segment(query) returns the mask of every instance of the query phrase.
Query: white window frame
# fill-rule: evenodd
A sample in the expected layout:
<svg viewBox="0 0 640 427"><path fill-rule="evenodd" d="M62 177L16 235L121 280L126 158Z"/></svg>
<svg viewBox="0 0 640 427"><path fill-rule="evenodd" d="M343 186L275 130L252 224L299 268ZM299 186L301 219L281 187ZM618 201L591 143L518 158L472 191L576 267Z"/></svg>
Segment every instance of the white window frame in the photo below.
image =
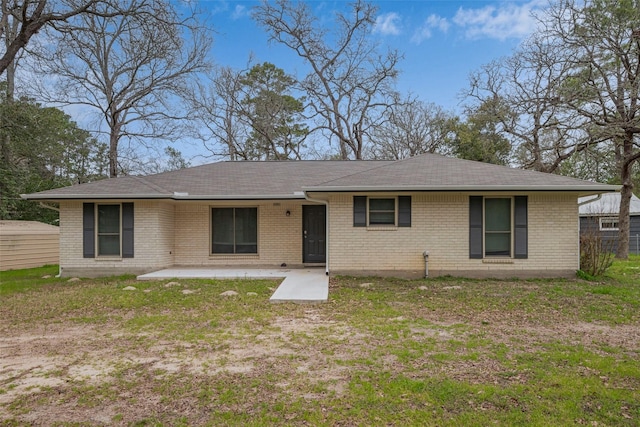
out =
<svg viewBox="0 0 640 427"><path fill-rule="evenodd" d="M612 217L608 216L610 217L600 217L599 220L599 230L602 231L618 231L619 229L619 217ZM608 227L603 225L607 223L615 224L615 227Z"/></svg>
<svg viewBox="0 0 640 427"><path fill-rule="evenodd" d="M122 203L95 203L95 224L94 228L95 232L95 251L96 257L103 258L121 258L122 256L122 211ZM99 240L101 235L115 235L115 233L100 233L99 228L99 208L102 206L118 206L119 210L119 217L118 232L119 242L118 246L119 252L118 254L100 254L100 249Z"/></svg>
<svg viewBox="0 0 640 427"><path fill-rule="evenodd" d="M512 259L514 258L514 230L515 226L514 215L515 204L514 201L514 197L493 196L491 197L483 197L483 208L482 212L483 216L482 228L483 257L485 259L505 258ZM510 242L509 255L487 255L486 250L486 204L487 199L510 199Z"/></svg>
<svg viewBox="0 0 640 427"><path fill-rule="evenodd" d="M367 227L397 227L398 221L398 197L371 196L368 196L366 206L367 210L366 215L367 213ZM393 223L383 224L370 224L370 200L394 200L394 219ZM388 212L386 211L373 211L376 212Z"/></svg>

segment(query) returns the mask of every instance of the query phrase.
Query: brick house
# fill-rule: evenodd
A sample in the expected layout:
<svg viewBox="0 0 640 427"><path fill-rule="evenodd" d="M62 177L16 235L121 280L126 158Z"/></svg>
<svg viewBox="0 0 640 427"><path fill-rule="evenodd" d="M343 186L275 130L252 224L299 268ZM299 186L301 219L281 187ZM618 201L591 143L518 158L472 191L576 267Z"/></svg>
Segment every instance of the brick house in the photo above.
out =
<svg viewBox="0 0 640 427"><path fill-rule="evenodd" d="M324 265L328 274L424 276L424 251L429 251L429 274L486 277L517 277L572 276L579 267L579 244L578 197L617 190L616 186L428 154L397 161L329 161L221 162L143 177L128 176L25 195L27 199L59 203L60 213L60 274L90 276L146 272L169 267L278 266Z"/></svg>

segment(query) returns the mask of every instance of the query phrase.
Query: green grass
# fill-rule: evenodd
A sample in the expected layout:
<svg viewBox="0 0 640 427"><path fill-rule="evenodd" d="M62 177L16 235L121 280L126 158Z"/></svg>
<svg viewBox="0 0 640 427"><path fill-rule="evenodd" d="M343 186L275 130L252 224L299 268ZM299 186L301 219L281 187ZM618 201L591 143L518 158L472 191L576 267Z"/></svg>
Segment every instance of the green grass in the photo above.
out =
<svg viewBox="0 0 640 427"><path fill-rule="evenodd" d="M640 326L640 282L637 278L640 257L624 262L616 261L605 277L594 280L475 280L447 278L410 281L396 279L343 277L332 280L329 302L318 305L272 304L267 300L278 282L261 280L241 281L179 280L181 286L166 287L166 281L137 282L131 277L85 279L71 284L64 279L40 279L57 268L26 270L1 276L0 337L28 337L13 348L49 367L45 374L30 366L0 368L0 418L0 424L23 425L32 420L58 425L102 425L106 422L121 425L383 425L485 426L608 425L634 426L640 424L640 348L637 331ZM23 390L22 379L61 378L60 384ZM89 365L103 370L101 375L85 377L75 374ZM57 343L32 337L71 335ZM229 289L239 293L234 298L219 295ZM126 286L136 286L136 291L123 291ZM185 288L196 292L185 296Z"/></svg>
<svg viewBox="0 0 640 427"><path fill-rule="evenodd" d="M54 276L58 274L58 265L50 265L39 268L14 270L0 271L0 296L11 294L17 292L23 292L39 288L52 283L61 282ZM44 276L52 276L48 279L40 279Z"/></svg>
<svg viewBox="0 0 640 427"><path fill-rule="evenodd" d="M640 283L640 255L629 255L629 260L614 260L613 265L606 271L605 278L610 280L615 284L631 284L631 285Z"/></svg>

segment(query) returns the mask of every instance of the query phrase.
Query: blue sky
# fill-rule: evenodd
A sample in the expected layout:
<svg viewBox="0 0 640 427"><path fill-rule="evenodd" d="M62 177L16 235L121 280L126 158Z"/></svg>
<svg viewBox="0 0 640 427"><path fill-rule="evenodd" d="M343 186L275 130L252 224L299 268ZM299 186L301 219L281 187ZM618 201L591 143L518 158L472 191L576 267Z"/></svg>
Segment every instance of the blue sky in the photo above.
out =
<svg viewBox="0 0 640 427"><path fill-rule="evenodd" d="M460 107L460 94L468 85L468 74L486 63L509 54L521 41L535 29L535 22L530 12L542 9L549 3L545 0L511 1L489 1L399 0L374 2L379 8L376 24L371 36L382 45L397 49L404 54L404 60L398 65L401 72L398 82L398 89L404 93L411 92L425 102L432 102L458 112ZM296 77L303 77L306 73L303 65L294 52L275 44L269 44L267 34L253 22L250 16L251 8L259 2L253 1L203 1L199 4L209 15L209 19L216 32L212 55L216 64L241 68L246 66L251 55L254 63L271 62ZM347 9L348 1L310 1L310 6L330 29L335 11Z"/></svg>

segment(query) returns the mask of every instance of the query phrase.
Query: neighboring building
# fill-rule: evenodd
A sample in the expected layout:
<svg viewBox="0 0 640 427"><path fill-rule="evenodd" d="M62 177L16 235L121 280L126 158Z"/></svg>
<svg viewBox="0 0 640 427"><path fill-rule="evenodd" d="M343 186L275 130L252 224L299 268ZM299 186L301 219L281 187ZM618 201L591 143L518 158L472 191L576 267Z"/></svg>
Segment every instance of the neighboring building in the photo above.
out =
<svg viewBox="0 0 640 427"><path fill-rule="evenodd" d="M59 227L35 221L0 220L0 271L38 267L46 265L59 263Z"/></svg>
<svg viewBox="0 0 640 427"><path fill-rule="evenodd" d="M579 199L580 229L582 235L594 233L601 237L605 248L610 248L612 252L617 251L619 235L619 212L621 197L621 193L607 193L600 196L595 196L583 197ZM640 254L640 199L633 194L630 206L630 230L629 253Z"/></svg>
<svg viewBox="0 0 640 427"><path fill-rule="evenodd" d="M429 275L511 277L572 276L579 267L578 197L618 190L618 186L606 185L565 177L427 154L398 161L329 161L221 162L144 177L128 176L25 195L27 199L60 203L61 274L86 276L146 272L173 266L207 267L224 266L283 266L324 265L329 274L424 276L424 251L429 251Z"/></svg>

